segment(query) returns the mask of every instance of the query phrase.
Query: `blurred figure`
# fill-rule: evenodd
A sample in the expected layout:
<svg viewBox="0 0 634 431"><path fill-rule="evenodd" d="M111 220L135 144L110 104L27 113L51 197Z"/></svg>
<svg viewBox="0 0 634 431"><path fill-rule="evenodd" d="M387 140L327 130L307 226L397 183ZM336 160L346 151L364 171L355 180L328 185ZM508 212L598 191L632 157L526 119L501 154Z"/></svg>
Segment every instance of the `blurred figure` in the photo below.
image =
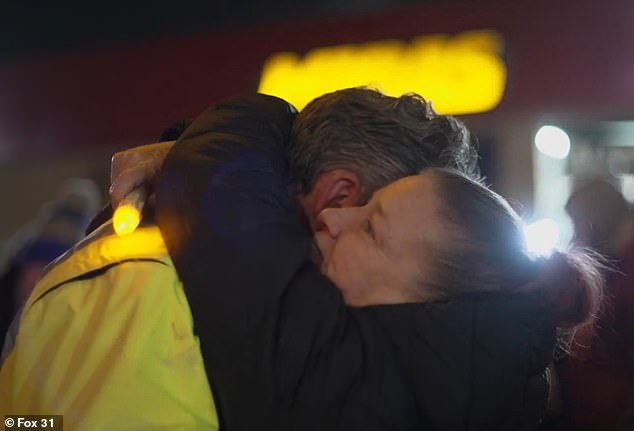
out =
<svg viewBox="0 0 634 431"><path fill-rule="evenodd" d="M569 198L565 208L574 225L575 241L579 244L594 248L599 251L615 257L625 256L634 246L634 219L627 203L619 191L610 183L604 180L596 179L580 184L573 192Z"/></svg>
<svg viewBox="0 0 634 431"><path fill-rule="evenodd" d="M82 237L86 227L100 205L101 197L97 186L92 180L86 179L72 178L65 181L60 188L58 195L54 200L43 205L37 217L14 235L8 242L3 252L2 267L0 278L0 291L2 307L0 311L0 345L1 347L6 331L17 311L26 300L40 277L45 266L63 253Z"/></svg>
<svg viewBox="0 0 634 431"><path fill-rule="evenodd" d="M634 217L624 198L609 182L601 180L591 180L580 185L571 195L565 207L574 224L575 240L579 245L591 247L604 254L615 269L606 274L605 298L603 307L593 325L584 327L576 333L575 342L570 348L571 353L556 364L556 371L560 379L561 393L561 429L580 431L606 431L615 430L618 421L625 413L634 388L634 285Z"/></svg>

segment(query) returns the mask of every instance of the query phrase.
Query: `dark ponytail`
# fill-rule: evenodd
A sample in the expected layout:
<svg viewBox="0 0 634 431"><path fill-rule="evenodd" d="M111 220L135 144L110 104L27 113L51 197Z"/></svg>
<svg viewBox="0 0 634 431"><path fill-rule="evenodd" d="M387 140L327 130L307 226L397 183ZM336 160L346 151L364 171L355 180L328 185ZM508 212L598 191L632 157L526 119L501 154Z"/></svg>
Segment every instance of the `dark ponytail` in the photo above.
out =
<svg viewBox="0 0 634 431"><path fill-rule="evenodd" d="M556 316L560 327L566 329L575 327L593 321L598 314L601 302L604 279L603 274L607 269L603 258L597 253L589 249L573 248L566 251L556 251L548 258L542 258L537 261L539 268L535 280L520 287L520 291L526 291L538 296Z"/></svg>
<svg viewBox="0 0 634 431"><path fill-rule="evenodd" d="M454 235L453 242L434 249L436 260L435 273L431 278L435 288L446 296L471 291L529 292L543 302L546 310L551 312L561 328L569 329L590 321L597 315L601 301L603 281L602 273L607 267L599 255L591 250L577 248L554 253L548 258L536 258L526 250L522 221L505 199L482 184L457 171L449 169L431 168L422 172L433 176L437 193L440 198L443 216Z"/></svg>

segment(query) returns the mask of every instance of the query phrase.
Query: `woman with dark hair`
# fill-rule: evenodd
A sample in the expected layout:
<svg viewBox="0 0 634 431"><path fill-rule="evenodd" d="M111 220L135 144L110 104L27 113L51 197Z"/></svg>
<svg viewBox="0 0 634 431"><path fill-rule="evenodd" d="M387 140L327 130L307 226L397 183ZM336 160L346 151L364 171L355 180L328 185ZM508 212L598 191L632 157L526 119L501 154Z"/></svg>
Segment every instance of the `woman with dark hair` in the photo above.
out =
<svg viewBox="0 0 634 431"><path fill-rule="evenodd" d="M362 306L378 303L419 302L445 300L462 294L476 292L524 292L536 297L555 317L560 327L571 328L590 321L599 307L602 288L601 264L594 253L581 249L556 252L548 258L531 256L526 250L521 219L502 197L478 182L455 170L439 168L427 168L418 175L404 178L376 192L366 206L326 209L318 216L323 228L314 235L322 256L321 270L341 289L347 304ZM360 281L354 271L342 271L342 262L346 262L345 269L356 267L367 276L374 271L383 282L368 295L368 279ZM372 241L351 237L355 230L367 232ZM390 258L390 252L396 255L388 265L383 264L382 257ZM407 281L401 289L397 289L399 278ZM386 271L392 271L389 284L385 279Z"/></svg>

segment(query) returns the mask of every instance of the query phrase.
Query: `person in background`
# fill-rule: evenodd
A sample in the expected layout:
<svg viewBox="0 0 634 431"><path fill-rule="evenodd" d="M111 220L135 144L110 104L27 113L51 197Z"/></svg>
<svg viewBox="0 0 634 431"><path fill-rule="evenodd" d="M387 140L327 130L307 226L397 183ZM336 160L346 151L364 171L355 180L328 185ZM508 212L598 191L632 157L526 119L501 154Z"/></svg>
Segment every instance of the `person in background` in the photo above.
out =
<svg viewBox="0 0 634 431"><path fill-rule="evenodd" d="M56 198L42 206L37 218L19 230L7 243L3 251L3 267L0 279L1 310L0 315L0 346L3 345L5 334L11 322L20 308L25 302L42 273L44 267L71 247L82 237L84 230L97 211L101 198L97 185L90 179L71 178L64 181L59 190Z"/></svg>
<svg viewBox="0 0 634 431"><path fill-rule="evenodd" d="M579 431L614 431L620 419L625 413L634 391L634 216L622 195L610 182L600 179L594 179L581 183L571 194L565 208L574 225L574 242L581 246L590 247L598 251L606 257L612 269L606 273L605 300L594 324L580 329L575 333L575 341L570 347L570 353L555 363L555 370L559 380L560 429Z"/></svg>

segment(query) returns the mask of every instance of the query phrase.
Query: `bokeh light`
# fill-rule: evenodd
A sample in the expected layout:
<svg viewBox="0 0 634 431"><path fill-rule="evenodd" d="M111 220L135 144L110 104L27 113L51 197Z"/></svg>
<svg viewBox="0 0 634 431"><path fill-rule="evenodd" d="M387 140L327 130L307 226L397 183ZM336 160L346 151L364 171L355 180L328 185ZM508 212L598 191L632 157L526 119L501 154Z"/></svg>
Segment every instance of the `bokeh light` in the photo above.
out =
<svg viewBox="0 0 634 431"><path fill-rule="evenodd" d="M571 142L569 136L565 131L558 127L550 125L545 125L539 129L535 136L535 145L540 152L550 157L557 159L565 159L570 154Z"/></svg>

